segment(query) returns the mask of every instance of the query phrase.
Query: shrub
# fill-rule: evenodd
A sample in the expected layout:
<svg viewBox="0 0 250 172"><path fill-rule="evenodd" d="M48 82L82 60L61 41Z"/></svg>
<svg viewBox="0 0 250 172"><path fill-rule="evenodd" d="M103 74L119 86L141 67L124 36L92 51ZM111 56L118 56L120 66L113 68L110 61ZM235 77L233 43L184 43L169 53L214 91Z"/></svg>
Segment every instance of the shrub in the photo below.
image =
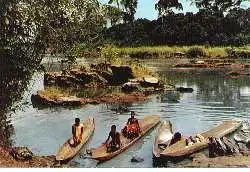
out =
<svg viewBox="0 0 250 172"><path fill-rule="evenodd" d="M135 77L139 77L147 75L152 75L152 70L150 69L144 64L137 62L132 62L131 65L133 73Z"/></svg>
<svg viewBox="0 0 250 172"><path fill-rule="evenodd" d="M186 54L187 54L187 57L192 58L202 56L206 55L205 54L205 52L202 48L198 47L193 47L189 49Z"/></svg>
<svg viewBox="0 0 250 172"><path fill-rule="evenodd" d="M236 53L235 49L231 47L232 48L226 48L225 51L227 53L228 57L236 57Z"/></svg>
<svg viewBox="0 0 250 172"><path fill-rule="evenodd" d="M102 59L104 59L106 63L109 63L115 65L120 65L122 62L120 58L119 57L118 58L119 54L116 50L112 45L106 44L108 45L103 45L105 46L101 47L101 55Z"/></svg>

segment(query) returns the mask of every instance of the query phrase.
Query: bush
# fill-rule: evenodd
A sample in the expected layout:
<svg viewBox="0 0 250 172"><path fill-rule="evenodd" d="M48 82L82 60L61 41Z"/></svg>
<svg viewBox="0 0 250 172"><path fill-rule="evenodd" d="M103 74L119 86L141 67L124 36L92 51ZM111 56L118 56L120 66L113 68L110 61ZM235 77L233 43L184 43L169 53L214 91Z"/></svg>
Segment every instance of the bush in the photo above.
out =
<svg viewBox="0 0 250 172"><path fill-rule="evenodd" d="M198 47L193 47L189 49L186 54L187 54L187 57L192 58L202 56L206 55L205 54L205 52L202 48Z"/></svg>
<svg viewBox="0 0 250 172"><path fill-rule="evenodd" d="M101 57L106 61L104 62L109 63L115 65L120 65L122 62L120 58L119 57L118 58L119 54L113 46L108 44L109 45L103 45L105 46L101 47Z"/></svg>
<svg viewBox="0 0 250 172"><path fill-rule="evenodd" d="M236 53L235 49L231 47L232 48L226 48L225 51L227 53L228 57L236 57Z"/></svg>
<svg viewBox="0 0 250 172"><path fill-rule="evenodd" d="M135 62L131 62L131 64L130 64L132 68L133 74L135 77L139 77L147 75L152 75L152 70L148 68L145 64L137 62L138 61L133 61Z"/></svg>
<svg viewBox="0 0 250 172"><path fill-rule="evenodd" d="M250 51L238 51L237 53L236 51L237 57L241 58L245 58L246 59L250 58Z"/></svg>

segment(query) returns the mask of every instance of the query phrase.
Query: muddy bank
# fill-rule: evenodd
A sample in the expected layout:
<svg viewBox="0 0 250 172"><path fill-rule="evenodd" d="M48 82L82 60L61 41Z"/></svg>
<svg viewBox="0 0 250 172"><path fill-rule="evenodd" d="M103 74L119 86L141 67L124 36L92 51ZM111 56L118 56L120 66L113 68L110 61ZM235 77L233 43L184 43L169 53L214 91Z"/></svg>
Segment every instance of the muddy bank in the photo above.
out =
<svg viewBox="0 0 250 172"><path fill-rule="evenodd" d="M206 168L210 167L217 168L230 168L234 167L245 168L249 168L250 166L250 152L245 152L242 154L238 154L230 156L221 156L213 158L208 158L207 156L202 153L198 153L191 156L192 162L184 165L180 165L177 167L200 168Z"/></svg>
<svg viewBox="0 0 250 172"><path fill-rule="evenodd" d="M248 64L243 64L235 63L237 62L233 59L201 59L199 60L190 60L190 62L188 63L180 63L173 66L173 67L180 68L228 68L239 69L250 68L250 65Z"/></svg>
<svg viewBox="0 0 250 172"><path fill-rule="evenodd" d="M228 76L235 77L246 76L250 76L250 73L246 71L242 70L234 70L229 72L225 75Z"/></svg>
<svg viewBox="0 0 250 172"><path fill-rule="evenodd" d="M74 96L70 97L63 97L51 98L45 95L42 91L38 91L37 93L32 95L31 98L32 103L35 107L38 106L38 107L43 106L72 106L70 107L82 106L88 104L99 104L114 103L118 102L129 103L144 101L147 99L148 95L144 93L138 92L128 94L122 93L118 93L106 94L102 96L94 98L78 98Z"/></svg>
<svg viewBox="0 0 250 172"><path fill-rule="evenodd" d="M31 160L29 160L23 161L14 159L10 154L8 150L1 148L0 149L0 167L12 167L19 168L36 167L46 167L50 168L51 167L55 167L55 156L51 155L52 156L33 156Z"/></svg>

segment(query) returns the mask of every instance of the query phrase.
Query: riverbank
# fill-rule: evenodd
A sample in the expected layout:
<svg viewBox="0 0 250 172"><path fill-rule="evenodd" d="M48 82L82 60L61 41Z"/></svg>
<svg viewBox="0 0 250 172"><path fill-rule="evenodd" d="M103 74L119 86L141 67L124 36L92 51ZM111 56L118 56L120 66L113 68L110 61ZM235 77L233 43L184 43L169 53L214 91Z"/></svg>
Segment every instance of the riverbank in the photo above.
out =
<svg viewBox="0 0 250 172"><path fill-rule="evenodd" d="M202 153L198 153L191 155L192 161L193 162L184 165L180 165L177 167L184 168L237 168L249 168L250 166L250 153L249 151L247 152L243 152L243 154L238 154L230 156L221 156L213 158L209 158Z"/></svg>
<svg viewBox="0 0 250 172"><path fill-rule="evenodd" d="M10 154L9 151L0 147L0 167L10 168L11 167L20 168L37 167L43 168L45 167L50 168L55 166L54 164L55 160L55 156L54 155L48 156L33 156L31 160L21 161L20 159L19 161L14 159Z"/></svg>
<svg viewBox="0 0 250 172"><path fill-rule="evenodd" d="M122 48L116 47L112 48L112 51L116 52L122 56L128 56L132 58L174 58L172 57L179 58L186 58L184 57L191 58L199 57L208 58L249 58L250 56L250 45L248 45L240 47L229 47L231 46L225 47L219 47L213 46L215 47L208 46L197 45L193 46L154 46L130 47L120 47Z"/></svg>

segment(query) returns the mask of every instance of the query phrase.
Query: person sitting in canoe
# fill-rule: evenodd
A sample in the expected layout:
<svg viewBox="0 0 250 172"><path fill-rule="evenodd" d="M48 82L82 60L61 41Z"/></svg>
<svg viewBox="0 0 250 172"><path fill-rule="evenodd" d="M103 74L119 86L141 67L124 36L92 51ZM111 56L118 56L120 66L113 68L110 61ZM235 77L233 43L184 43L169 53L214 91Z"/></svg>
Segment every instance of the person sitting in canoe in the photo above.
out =
<svg viewBox="0 0 250 172"><path fill-rule="evenodd" d="M169 146L172 145L181 140L182 136L181 133L178 132L174 133L174 134L169 144Z"/></svg>
<svg viewBox="0 0 250 172"><path fill-rule="evenodd" d="M113 125L111 126L111 130L107 139L104 144L108 145L107 146L107 151L108 153L113 152L114 152L120 148L121 146L120 136L119 132L116 131L116 127L117 126ZM110 138L112 139L108 144L108 142Z"/></svg>
<svg viewBox="0 0 250 172"><path fill-rule="evenodd" d="M83 124L80 124L80 120L79 118L75 118L75 124L72 125L72 131L73 139L70 140L70 145L73 146L77 146L80 142L81 144L82 139L83 129Z"/></svg>
<svg viewBox="0 0 250 172"><path fill-rule="evenodd" d="M128 120L127 124L122 130L123 135L128 138L133 138L138 137L141 131L138 120L135 117L135 112L133 111L131 111L131 116Z"/></svg>

